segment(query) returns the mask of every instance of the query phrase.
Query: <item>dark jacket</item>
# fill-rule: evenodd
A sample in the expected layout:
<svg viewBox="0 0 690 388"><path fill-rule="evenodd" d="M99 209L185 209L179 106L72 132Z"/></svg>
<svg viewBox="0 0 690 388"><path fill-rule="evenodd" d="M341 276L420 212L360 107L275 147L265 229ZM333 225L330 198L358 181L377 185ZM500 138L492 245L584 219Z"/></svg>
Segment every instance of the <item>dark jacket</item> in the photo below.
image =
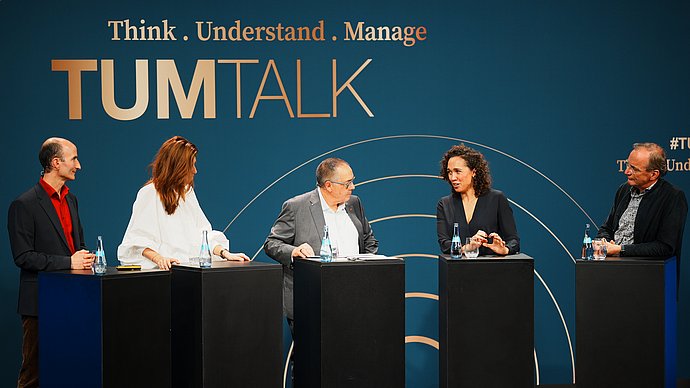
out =
<svg viewBox="0 0 690 388"><path fill-rule="evenodd" d="M659 179L652 189L642 197L635 220L634 231L634 244L624 246L621 256L636 256L665 257L676 256L680 262L681 249L684 227L688 209L685 195L681 190L663 179ZM616 193L613 206L606 220L599 230L598 237L604 237L611 240L619 226L619 220L627 208L631 198L631 187L626 183L620 186Z"/></svg>
<svg viewBox="0 0 690 388"><path fill-rule="evenodd" d="M68 270L71 266L71 253L56 211L48 195L40 184L36 185L21 195L11 203L8 213L8 229L11 248L15 264L21 269L18 308L18 314L32 316L38 316L38 288L37 279L39 271ZM71 193L67 193L66 199L70 210L73 228L73 242L76 250L85 249L82 226L79 219L77 198Z"/></svg>
<svg viewBox="0 0 690 388"><path fill-rule="evenodd" d="M439 247L443 253L449 253L453 231L453 224L458 222L461 241L476 234L478 230L482 230L489 234L495 231L502 238L509 250L509 254L519 253L520 249L519 238L513 214L506 197L501 191L492 189L478 198L472 218L468 225L466 218L460 194L454 193L439 200L437 207L437 232ZM480 255L494 255L495 253L488 248L480 247Z"/></svg>

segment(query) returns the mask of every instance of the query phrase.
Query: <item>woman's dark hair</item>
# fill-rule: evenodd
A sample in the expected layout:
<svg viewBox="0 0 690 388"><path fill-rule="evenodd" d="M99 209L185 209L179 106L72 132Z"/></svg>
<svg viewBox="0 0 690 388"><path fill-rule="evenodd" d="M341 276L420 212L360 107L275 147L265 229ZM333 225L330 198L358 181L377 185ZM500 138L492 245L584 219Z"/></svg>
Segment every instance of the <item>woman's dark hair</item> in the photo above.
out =
<svg viewBox="0 0 690 388"><path fill-rule="evenodd" d="M440 175L444 180L450 183L447 170L449 160L453 157L461 157L466 163L469 168L474 171L475 175L473 179L473 186L477 197L484 195L491 189L491 177L488 163L484 157L480 152L468 147L461 143L450 148L444 155L440 163L441 166Z"/></svg>

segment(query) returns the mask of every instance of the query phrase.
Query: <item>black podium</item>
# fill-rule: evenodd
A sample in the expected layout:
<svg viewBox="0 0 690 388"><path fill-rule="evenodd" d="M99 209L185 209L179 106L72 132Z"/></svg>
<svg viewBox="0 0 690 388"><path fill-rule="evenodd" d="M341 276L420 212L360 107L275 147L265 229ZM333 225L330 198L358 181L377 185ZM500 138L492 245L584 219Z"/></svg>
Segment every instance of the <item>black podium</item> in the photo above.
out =
<svg viewBox="0 0 690 388"><path fill-rule="evenodd" d="M533 259L524 253L502 257L482 257L471 259L451 259L446 255L439 256L439 375L440 387L466 387L475 388L534 387L534 312Z"/></svg>
<svg viewBox="0 0 690 388"><path fill-rule="evenodd" d="M576 382L578 388L603 387L660 387L675 388L677 360L676 349L677 302L675 257L667 259L659 258L619 258L615 257L600 261L576 260Z"/></svg>
<svg viewBox="0 0 690 388"><path fill-rule="evenodd" d="M189 266L174 266L171 273L172 305L171 325L172 353L172 387L254 387L279 387L282 382L282 330L283 326L282 303L282 265L257 262L213 262L212 268L205 269Z"/></svg>
<svg viewBox="0 0 690 388"><path fill-rule="evenodd" d="M405 387L405 316L404 312L405 272L404 260L390 258L373 261L344 261L325 263L309 260L296 260L294 268L295 368L295 384L299 387L354 387L359 388Z"/></svg>
<svg viewBox="0 0 690 388"><path fill-rule="evenodd" d="M168 272L159 270L126 272L118 272L113 268L109 268L104 276L93 275L90 271L39 272L39 358L41 387L143 387L170 387L170 280Z"/></svg>

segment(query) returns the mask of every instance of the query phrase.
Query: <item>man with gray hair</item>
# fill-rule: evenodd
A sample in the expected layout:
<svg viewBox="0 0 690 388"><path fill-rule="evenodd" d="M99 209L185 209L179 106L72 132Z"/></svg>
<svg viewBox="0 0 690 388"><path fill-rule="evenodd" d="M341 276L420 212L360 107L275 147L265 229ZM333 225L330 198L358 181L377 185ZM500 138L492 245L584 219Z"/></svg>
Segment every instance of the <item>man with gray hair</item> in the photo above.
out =
<svg viewBox="0 0 690 388"><path fill-rule="evenodd" d="M11 248L15 264L21 269L20 278L18 312L21 316L23 331L22 362L17 387L39 387L38 354L38 272L74 269L90 269L95 256L85 249L82 226L79 217L77 200L64 183L75 179L77 170L81 168L77 155L77 147L68 140L60 138L49 138L43 143L39 153L39 161L43 169L39 182L12 202L8 212L8 229Z"/></svg>
<svg viewBox="0 0 690 388"><path fill-rule="evenodd" d="M328 225L331 242L340 256L345 256L363 253L376 253L378 249L378 242L374 237L373 232L366 217L359 198L351 194L355 187L353 171L348 163L339 158L328 158L320 163L316 171L317 188L313 190L290 199L283 204L281 211L264 244L264 250L268 256L283 264L284 272L284 296L283 309L294 337L293 316L293 260L314 256L320 251L324 225Z"/></svg>
<svg viewBox="0 0 690 388"><path fill-rule="evenodd" d="M607 238L608 255L663 257L677 256L678 274L680 274L680 258L684 227L688 208L685 195L682 190L662 178L667 173L667 163L664 149L655 143L635 143L628 158L625 171L627 182L619 187L616 193L613 206L604 224L600 227L598 237Z"/></svg>

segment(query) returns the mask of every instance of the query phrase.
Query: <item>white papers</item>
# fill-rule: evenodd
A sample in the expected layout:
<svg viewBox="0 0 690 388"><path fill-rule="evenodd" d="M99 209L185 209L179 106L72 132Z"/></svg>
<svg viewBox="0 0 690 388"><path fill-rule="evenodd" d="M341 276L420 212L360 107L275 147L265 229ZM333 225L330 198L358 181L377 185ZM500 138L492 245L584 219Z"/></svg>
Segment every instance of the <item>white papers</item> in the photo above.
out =
<svg viewBox="0 0 690 388"><path fill-rule="evenodd" d="M358 254L356 255L349 255L345 257L341 257L333 258L331 262L344 262L367 261L373 261L396 260L402 260L396 257L392 257L376 254ZM321 261L320 257L308 257L307 260L316 261Z"/></svg>

